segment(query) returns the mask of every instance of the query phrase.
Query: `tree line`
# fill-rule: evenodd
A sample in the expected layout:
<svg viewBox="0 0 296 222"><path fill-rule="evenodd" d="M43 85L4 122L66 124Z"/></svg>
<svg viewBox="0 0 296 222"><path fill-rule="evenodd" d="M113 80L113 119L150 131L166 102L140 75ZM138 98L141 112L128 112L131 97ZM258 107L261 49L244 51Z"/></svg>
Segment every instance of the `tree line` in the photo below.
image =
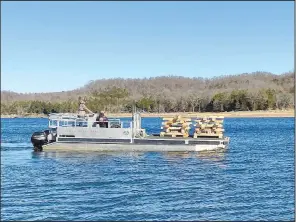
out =
<svg viewBox="0 0 296 222"><path fill-rule="evenodd" d="M268 88L256 91L240 90L242 89L233 90L229 92L218 92L211 95L209 94L182 94L171 97L165 95L149 96L142 96L136 99L132 97L128 90L114 86L100 91L92 91L86 99L86 106L94 112L99 112L102 110L109 112L131 112L133 104L140 110L147 112L212 112L235 111L248 111L275 109L286 109L294 107L294 103L293 94L285 92L277 92L276 90ZM77 112L79 103L78 99L59 102L37 101L15 101L11 103L1 103L1 114L15 114L22 115L31 113L34 114L45 114L61 112Z"/></svg>
<svg viewBox="0 0 296 222"><path fill-rule="evenodd" d="M121 78L109 79L102 79L89 82L82 87L74 90L68 91L48 93L18 93L7 91L1 91L1 114L17 114L21 115L29 113L46 114L56 112L76 112L78 108L78 96L87 97L86 106L95 112L102 110L109 112L131 112L133 103L141 110L148 112L208 112L257 110L278 109L285 109L294 108L294 72L288 72L280 75L264 72L255 72L253 73L245 73L237 75L228 75L211 78L192 78L176 76L164 76L139 79L125 79Z"/></svg>

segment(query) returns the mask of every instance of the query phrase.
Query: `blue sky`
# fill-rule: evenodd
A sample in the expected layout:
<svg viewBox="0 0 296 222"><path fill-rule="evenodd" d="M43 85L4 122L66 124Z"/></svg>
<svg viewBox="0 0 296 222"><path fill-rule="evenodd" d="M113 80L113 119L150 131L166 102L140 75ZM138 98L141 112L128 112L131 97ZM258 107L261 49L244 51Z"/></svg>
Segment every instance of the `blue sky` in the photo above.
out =
<svg viewBox="0 0 296 222"><path fill-rule="evenodd" d="M178 2L2 2L1 12L2 16L1 45L1 89L19 92L51 92L75 89L82 86L91 80L116 77L133 78L152 77L162 75L179 75L191 77L208 77L257 71L267 71L279 74L294 69L294 15L293 2L183 2Z"/></svg>

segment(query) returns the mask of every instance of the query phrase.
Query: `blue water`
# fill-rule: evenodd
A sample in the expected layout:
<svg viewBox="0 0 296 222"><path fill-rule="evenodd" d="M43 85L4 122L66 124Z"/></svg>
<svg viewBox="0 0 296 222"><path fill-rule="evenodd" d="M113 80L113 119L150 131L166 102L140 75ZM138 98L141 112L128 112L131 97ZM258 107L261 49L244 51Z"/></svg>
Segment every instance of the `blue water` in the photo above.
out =
<svg viewBox="0 0 296 222"><path fill-rule="evenodd" d="M33 153L29 138L33 132L45 129L47 125L47 119L2 119L1 148L1 220L233 220L294 220L294 118L226 118L225 123L226 134L231 138L229 150L225 152L179 153L66 153L59 152L39 153ZM148 133L160 131L161 120L157 118L143 118L143 126L148 128Z"/></svg>

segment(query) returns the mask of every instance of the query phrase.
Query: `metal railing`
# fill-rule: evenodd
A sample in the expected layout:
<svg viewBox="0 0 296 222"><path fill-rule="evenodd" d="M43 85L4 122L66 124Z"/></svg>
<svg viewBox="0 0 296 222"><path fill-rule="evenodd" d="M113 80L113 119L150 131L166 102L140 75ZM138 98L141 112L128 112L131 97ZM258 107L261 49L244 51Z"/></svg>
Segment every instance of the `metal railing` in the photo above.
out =
<svg viewBox="0 0 296 222"><path fill-rule="evenodd" d="M93 121L92 119L88 119L78 118L76 114L76 116L72 115L58 114L60 115L51 115L49 119L49 128L66 127L94 127L103 123L107 123L107 127L110 128L114 128L111 126L117 125L121 127L119 128L131 128L131 121L123 121L119 119L113 118L107 120L109 121Z"/></svg>
<svg viewBox="0 0 296 222"><path fill-rule="evenodd" d="M78 114L72 113L52 113L50 114L49 115L49 119L76 119L78 118Z"/></svg>

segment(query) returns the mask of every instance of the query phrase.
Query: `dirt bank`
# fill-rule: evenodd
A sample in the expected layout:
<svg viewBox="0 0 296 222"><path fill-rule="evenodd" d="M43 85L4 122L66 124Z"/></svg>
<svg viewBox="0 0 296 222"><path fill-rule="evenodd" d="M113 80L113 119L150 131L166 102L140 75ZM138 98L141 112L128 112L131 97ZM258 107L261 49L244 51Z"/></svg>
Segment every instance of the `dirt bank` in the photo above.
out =
<svg viewBox="0 0 296 222"><path fill-rule="evenodd" d="M290 117L294 117L295 115L294 110L272 110L268 111L249 111L227 112L219 112L215 113L211 112L200 113L196 112L195 113L191 112L167 113L141 113L142 118L143 117L172 117L179 114L180 115L186 117L193 117L214 116L235 117ZM16 115L1 115L1 118L47 118L47 115L37 114L33 114L24 116ZM109 117L131 117L131 113L107 113L105 114Z"/></svg>

